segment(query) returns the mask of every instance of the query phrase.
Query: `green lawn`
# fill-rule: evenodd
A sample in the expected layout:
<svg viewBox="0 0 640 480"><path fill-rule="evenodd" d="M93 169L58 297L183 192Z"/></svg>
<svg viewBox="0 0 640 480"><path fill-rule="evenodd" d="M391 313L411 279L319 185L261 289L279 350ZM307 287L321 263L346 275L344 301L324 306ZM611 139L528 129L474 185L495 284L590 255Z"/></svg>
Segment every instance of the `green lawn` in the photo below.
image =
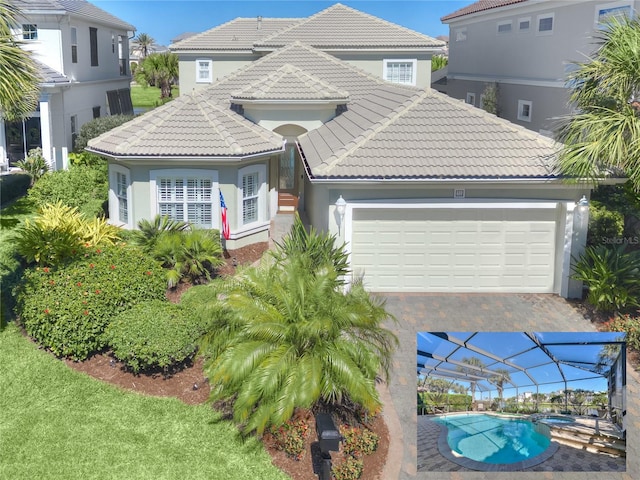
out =
<svg viewBox="0 0 640 480"><path fill-rule="evenodd" d="M261 443L253 438L243 441L232 423L220 420L219 416L209 405L189 406L175 399L150 397L122 390L73 370L23 337L15 323L9 322L4 328L0 324L0 478L16 480L45 479L83 480L88 479L182 479L239 480L250 479L283 480L289 478L273 466ZM3 307L6 307L15 278L19 273L19 262L13 257L14 245L10 240L12 230L35 211L26 200L22 199L1 211L0 252L0 279L2 283Z"/></svg>
<svg viewBox="0 0 640 480"><path fill-rule="evenodd" d="M139 85L131 85L131 94L133 106L137 108L153 108L160 105L160 89L155 87L147 87ZM172 92L173 98L176 98L179 94L179 87L173 87Z"/></svg>

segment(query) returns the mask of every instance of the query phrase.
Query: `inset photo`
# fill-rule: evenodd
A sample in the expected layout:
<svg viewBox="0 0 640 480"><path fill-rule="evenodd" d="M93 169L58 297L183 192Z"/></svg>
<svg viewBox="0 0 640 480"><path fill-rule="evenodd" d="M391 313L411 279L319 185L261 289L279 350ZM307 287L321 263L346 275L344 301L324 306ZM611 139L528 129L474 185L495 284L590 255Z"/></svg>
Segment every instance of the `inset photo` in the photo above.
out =
<svg viewBox="0 0 640 480"><path fill-rule="evenodd" d="M583 471L626 472L626 334L618 332L418 332L417 337L417 464L419 472L464 471Z"/></svg>

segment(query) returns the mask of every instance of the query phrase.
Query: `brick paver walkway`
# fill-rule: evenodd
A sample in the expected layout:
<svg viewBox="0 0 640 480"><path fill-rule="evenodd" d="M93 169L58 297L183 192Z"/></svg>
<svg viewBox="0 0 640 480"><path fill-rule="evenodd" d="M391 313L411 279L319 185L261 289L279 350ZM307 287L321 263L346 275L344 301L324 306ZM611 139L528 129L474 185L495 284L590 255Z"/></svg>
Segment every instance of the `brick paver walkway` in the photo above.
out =
<svg viewBox="0 0 640 480"><path fill-rule="evenodd" d="M526 478L552 480L634 480L640 477L640 409L639 378L637 373L627 369L627 449L626 472L615 471L620 465L610 466L607 462L610 458L602 455L593 466L587 452L574 451L561 447L548 464L544 463L532 468L533 473L503 473L469 472L456 465L445 471L422 471L426 465L438 465L442 470L448 461L435 452L424 451L418 452L418 419L416 409L416 333L423 331L596 331L590 324L566 300L554 295L508 294L387 294L387 309L396 316L398 322L388 326L399 338L400 346L394 357L389 392L393 413L402 429L400 444L396 448L400 468L399 479L465 480ZM429 434L421 429L420 436ZM546 466L556 466L550 472Z"/></svg>

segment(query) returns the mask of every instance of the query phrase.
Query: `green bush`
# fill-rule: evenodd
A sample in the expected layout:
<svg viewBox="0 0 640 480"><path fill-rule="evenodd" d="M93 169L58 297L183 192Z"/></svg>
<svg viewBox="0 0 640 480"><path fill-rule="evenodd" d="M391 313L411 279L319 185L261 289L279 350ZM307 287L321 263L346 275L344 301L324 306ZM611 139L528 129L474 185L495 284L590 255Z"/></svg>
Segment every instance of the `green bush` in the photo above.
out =
<svg viewBox="0 0 640 480"><path fill-rule="evenodd" d="M628 314L610 320L603 325L607 331L618 332L622 332L626 333L626 341L628 346L640 352L640 317L634 317Z"/></svg>
<svg viewBox="0 0 640 480"><path fill-rule="evenodd" d="M292 418L279 427L271 426L269 431L274 441L275 447L279 450L283 451L290 457L300 461L304 452L305 440L309 433L309 426L308 419L304 417Z"/></svg>
<svg viewBox="0 0 640 480"><path fill-rule="evenodd" d="M363 460L350 456L346 456L344 460L340 463L336 464L332 467L332 472L334 480L356 480L361 477L364 467Z"/></svg>
<svg viewBox="0 0 640 480"><path fill-rule="evenodd" d="M30 176L26 174L17 174L4 175L0 176L0 205L4 205L26 194L31 182Z"/></svg>
<svg viewBox="0 0 640 480"><path fill-rule="evenodd" d="M624 225L624 217L620 212L611 210L601 203L593 200L590 207L589 218L589 224L587 240L587 245L600 245L613 242L615 238L619 238L623 235Z"/></svg>
<svg viewBox="0 0 640 480"><path fill-rule="evenodd" d="M116 127L121 125L134 118L133 116L121 115L112 115L94 119L82 125L75 142L74 151L77 152L82 152L88 144L89 140L97 137L103 133L107 132Z"/></svg>
<svg viewBox="0 0 640 480"><path fill-rule="evenodd" d="M119 246L114 246L103 249L88 249L77 259L64 264L56 268L40 267L26 270L20 284L16 289L16 312L27 333L39 343L57 355L80 360L105 347L103 331L114 316L138 304L149 300L165 298L165 283L161 266L136 249Z"/></svg>
<svg viewBox="0 0 640 480"><path fill-rule="evenodd" d="M94 166L80 165L72 166L67 170L62 170L48 173L40 178L30 190L28 196L38 207L50 203L54 203L59 201L68 206L75 207L88 218L100 216L104 216L104 208L108 199L108 168L105 160L101 164Z"/></svg>
<svg viewBox="0 0 640 480"><path fill-rule="evenodd" d="M369 429L365 428L354 427L346 425L341 425L340 432L343 437L343 443L344 453L357 457L364 455L369 455L376 451L378 447L379 439L378 435Z"/></svg>
<svg viewBox="0 0 640 480"><path fill-rule="evenodd" d="M640 251L633 251L625 252L625 247L621 245L610 247L603 245L587 247L579 259L575 261L573 267L574 273L573 278L584 282L588 287L587 301L599 310L604 311L619 311L627 308L640 306Z"/></svg>
<svg viewBox="0 0 640 480"><path fill-rule="evenodd" d="M133 372L137 373L142 370L149 370L160 368L168 371L169 367L175 366L183 362L193 355L196 350L196 342L206 330L197 324L189 309L165 301L158 300L137 305L117 315L108 325L105 332L105 341L111 348L115 357L124 362Z"/></svg>
<svg viewBox="0 0 640 480"><path fill-rule="evenodd" d="M24 159L16 162L16 166L24 171L30 177L32 185L45 174L49 171L49 167L43 155L42 149L38 147L34 149L29 150L27 157Z"/></svg>

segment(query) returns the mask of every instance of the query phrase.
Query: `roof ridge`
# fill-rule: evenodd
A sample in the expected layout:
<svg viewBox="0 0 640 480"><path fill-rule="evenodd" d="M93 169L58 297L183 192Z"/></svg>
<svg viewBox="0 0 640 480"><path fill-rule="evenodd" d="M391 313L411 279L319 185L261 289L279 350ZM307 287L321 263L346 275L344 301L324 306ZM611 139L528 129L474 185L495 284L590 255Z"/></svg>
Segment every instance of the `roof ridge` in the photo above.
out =
<svg viewBox="0 0 640 480"><path fill-rule="evenodd" d="M170 46L174 49L182 43L187 41L191 41L199 38L211 32L221 28L229 25L241 19L243 17L236 17L224 23L218 25L202 32L196 34L187 38L183 39L176 43Z"/></svg>
<svg viewBox="0 0 640 480"><path fill-rule="evenodd" d="M320 11L310 16L303 19L299 22L291 25L269 35L265 37L254 43L254 47L259 44L267 41L271 38L276 36L287 32L292 29L305 24L315 17L323 13L336 6L341 4L337 3Z"/></svg>

